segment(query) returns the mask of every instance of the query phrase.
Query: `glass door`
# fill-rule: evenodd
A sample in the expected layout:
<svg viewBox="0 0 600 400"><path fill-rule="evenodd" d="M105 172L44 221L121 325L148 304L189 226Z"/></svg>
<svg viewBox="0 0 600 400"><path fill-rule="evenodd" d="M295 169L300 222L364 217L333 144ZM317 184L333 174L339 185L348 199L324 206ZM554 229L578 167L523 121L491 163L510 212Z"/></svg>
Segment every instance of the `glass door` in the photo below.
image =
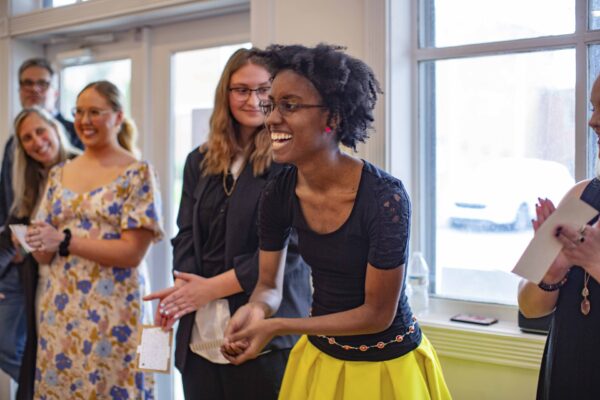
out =
<svg viewBox="0 0 600 400"><path fill-rule="evenodd" d="M71 113L76 102L76 98L80 91L89 83L100 80L107 80L115 84L122 92L125 98L124 111L127 116L131 115L131 59L127 59L99 62L81 65L68 66L61 70L60 103L60 111L62 115L68 118L72 117Z"/></svg>
<svg viewBox="0 0 600 400"><path fill-rule="evenodd" d="M176 235L175 217L179 206L184 160L189 152L207 139L208 123L214 100L214 91L224 65L231 54L240 47L249 47L249 13L241 12L209 18L119 32L116 28L113 41L92 45L82 51L82 44L87 38L75 38L70 42L46 47L46 57L55 63L60 71L60 108L63 115L70 116L77 95L88 82L107 78L122 90L126 98L126 115L135 121L139 134L138 145L142 152L142 157L154 166L158 174L162 196L165 238L152 246L146 258L152 290L158 290L172 285L172 268L170 238ZM155 374L155 399L183 399L179 373L173 366L171 374ZM68 60L69 55L84 54L92 59Z"/></svg>

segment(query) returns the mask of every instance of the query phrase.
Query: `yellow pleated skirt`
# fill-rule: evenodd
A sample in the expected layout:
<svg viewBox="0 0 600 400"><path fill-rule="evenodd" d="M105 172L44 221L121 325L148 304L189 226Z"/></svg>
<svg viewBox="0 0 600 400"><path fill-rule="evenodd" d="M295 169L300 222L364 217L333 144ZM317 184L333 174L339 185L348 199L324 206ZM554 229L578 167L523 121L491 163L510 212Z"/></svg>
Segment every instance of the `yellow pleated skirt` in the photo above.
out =
<svg viewBox="0 0 600 400"><path fill-rule="evenodd" d="M405 355L394 359L380 362L360 361L344 361L325 354L310 343L306 336L302 336L290 353L279 397L280 400L373 400L377 399L388 400L444 400L451 399L435 350L423 334L421 343L416 349Z"/></svg>

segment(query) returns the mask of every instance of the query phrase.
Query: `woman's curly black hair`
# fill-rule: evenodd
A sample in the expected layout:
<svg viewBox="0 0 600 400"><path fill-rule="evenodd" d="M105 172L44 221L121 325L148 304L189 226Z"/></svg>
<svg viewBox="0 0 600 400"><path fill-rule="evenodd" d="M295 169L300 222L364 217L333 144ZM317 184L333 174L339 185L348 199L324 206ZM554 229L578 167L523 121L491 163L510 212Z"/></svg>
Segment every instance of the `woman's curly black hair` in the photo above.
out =
<svg viewBox="0 0 600 400"><path fill-rule="evenodd" d="M355 150L358 142L365 142L374 120L373 113L378 93L382 93L378 82L372 70L366 63L344 53L345 47L321 43L314 48L310 48L300 45L271 45L264 50L256 52L266 60L273 78L282 70L291 70L308 79L314 86L322 98L322 102L330 112L328 124L335 120L337 124L337 138L342 144Z"/></svg>

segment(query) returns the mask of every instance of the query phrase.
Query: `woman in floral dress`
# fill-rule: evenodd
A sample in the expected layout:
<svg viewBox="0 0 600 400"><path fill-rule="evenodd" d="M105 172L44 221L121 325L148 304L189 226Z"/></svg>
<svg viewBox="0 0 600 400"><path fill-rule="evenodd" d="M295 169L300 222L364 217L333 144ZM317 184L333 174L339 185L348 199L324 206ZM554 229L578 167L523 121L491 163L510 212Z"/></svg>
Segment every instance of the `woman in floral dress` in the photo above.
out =
<svg viewBox="0 0 600 400"><path fill-rule="evenodd" d="M41 286L39 336L36 371L35 397L43 399L93 399L143 399L152 397L151 379L135 369L136 348L141 322L141 296L143 292L143 282L138 268L151 242L160 240L162 233L159 215L160 197L152 166L135 158L133 124L124 118L119 90L111 82L99 81L88 85L79 94L74 112L76 130L86 149L82 155L51 170L46 191L35 222L28 229L27 242L37 250L33 254L41 264L49 264L49 279Z"/></svg>

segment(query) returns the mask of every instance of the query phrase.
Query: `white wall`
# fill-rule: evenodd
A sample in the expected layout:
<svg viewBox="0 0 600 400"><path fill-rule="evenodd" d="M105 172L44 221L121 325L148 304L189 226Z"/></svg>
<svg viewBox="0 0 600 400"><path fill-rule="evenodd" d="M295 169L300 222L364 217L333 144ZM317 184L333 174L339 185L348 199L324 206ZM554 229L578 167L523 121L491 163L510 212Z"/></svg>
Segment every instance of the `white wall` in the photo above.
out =
<svg viewBox="0 0 600 400"><path fill-rule="evenodd" d="M0 38L0 134L0 145L3 152L5 142L11 133L12 121L21 108L18 93L18 69L21 63L27 59L36 56L41 56L43 52L42 46L26 41L6 38Z"/></svg>
<svg viewBox="0 0 600 400"><path fill-rule="evenodd" d="M374 4L380 1L354 0L331 0L327 1L315 0L293 1L259 0L251 0L252 41L256 45L262 47L270 43L314 45L320 42L333 43L348 46L348 52L358 57L365 56L365 42L364 38L366 22L363 18L366 3Z"/></svg>
<svg viewBox="0 0 600 400"><path fill-rule="evenodd" d="M39 45L26 40L15 39L10 41L10 53L9 57L10 63L10 78L8 81L8 88L12 96L11 109L11 118L17 115L21 108L18 93L18 70L22 62L30 58L43 56L43 47Z"/></svg>

